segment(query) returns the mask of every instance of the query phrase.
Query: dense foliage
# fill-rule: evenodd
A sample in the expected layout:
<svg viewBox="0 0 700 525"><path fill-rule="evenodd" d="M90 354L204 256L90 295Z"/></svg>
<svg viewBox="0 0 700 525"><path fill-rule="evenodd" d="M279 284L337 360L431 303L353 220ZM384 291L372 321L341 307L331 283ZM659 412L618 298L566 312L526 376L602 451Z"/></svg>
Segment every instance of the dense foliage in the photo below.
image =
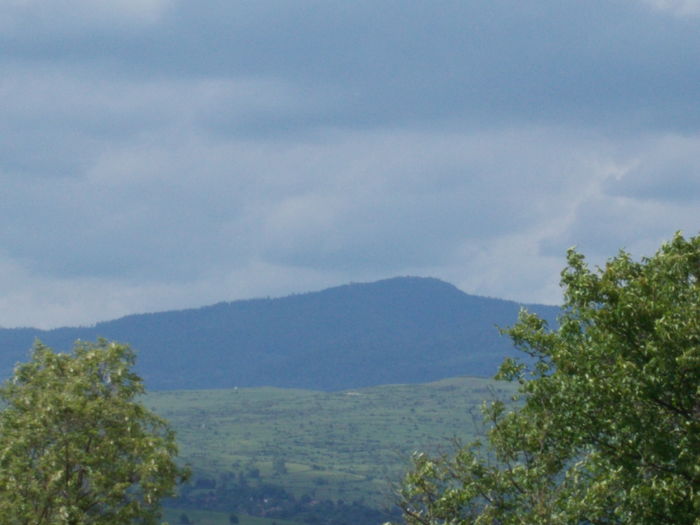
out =
<svg viewBox="0 0 700 525"><path fill-rule="evenodd" d="M335 500L319 497L313 493L296 496L279 484L267 482L257 478L250 478L242 475L222 475L218 479L198 477L182 487L181 492L177 498L166 503L180 509L202 509L224 511L231 515L241 514L272 519L288 520L309 525L341 525L378 524L398 515L393 509L389 511L372 507L361 501L347 501L340 499Z"/></svg>
<svg viewBox="0 0 700 525"><path fill-rule="evenodd" d="M501 367L500 377L520 384L520 402L509 408L495 402L485 411L491 426L486 450L477 443L461 448L456 455L440 457L416 455L414 468L407 476L401 490L400 505L409 524L517 524L627 523L631 524L700 523L700 236L686 240L679 233L652 257L635 262L625 251L608 261L604 268L590 270L582 255L573 250L568 253L568 265L562 274L565 302L558 329L552 330L538 317L523 311L517 324L506 331L518 347L534 358L529 364L509 360Z"/></svg>
<svg viewBox="0 0 700 525"><path fill-rule="evenodd" d="M136 398L144 392L142 381L131 371L135 356L127 346L101 340L96 343L77 342L72 354L56 353L37 342L30 362L16 366L14 375L0 390L0 395L5 405L0 414L0 514L5 524L93 524L156 523L159 516L159 500L171 494L178 480L187 474L172 461L177 451L174 436L165 421L148 411Z"/></svg>

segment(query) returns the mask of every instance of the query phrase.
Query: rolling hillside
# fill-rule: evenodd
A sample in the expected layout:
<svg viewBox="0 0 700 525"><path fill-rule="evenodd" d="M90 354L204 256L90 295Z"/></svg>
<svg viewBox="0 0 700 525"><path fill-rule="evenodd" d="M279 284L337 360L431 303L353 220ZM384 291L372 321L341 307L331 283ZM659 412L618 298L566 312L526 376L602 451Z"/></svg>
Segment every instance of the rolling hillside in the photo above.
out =
<svg viewBox="0 0 700 525"><path fill-rule="evenodd" d="M452 449L455 437L467 442L481 436L484 430L480 410L483 401L508 400L515 390L513 384L483 378L457 377L426 384L390 385L336 392L322 392L296 389L254 388L194 390L150 393L146 399L146 405L170 421L177 433L182 460L193 467L193 480L181 490L180 497L167 503L174 508L224 512L220 523L225 523L225 511L294 520L303 523L337 523L332 518L336 513L345 517L339 522L378 525L390 518L381 511L393 508L392 485L400 481L413 451L444 452ZM366 514L363 519L349 519L348 513ZM323 501L327 508L316 508Z"/></svg>
<svg viewBox="0 0 700 525"><path fill-rule="evenodd" d="M363 284L350 284L321 291L273 299L258 299L221 303L201 308L130 316L89 327L63 328L46 331L34 329L0 329L0 376L8 377L15 362L26 360L35 337L57 350L68 350L76 339L93 340L99 337L130 343L139 353L137 370L144 378L149 390L193 389L268 386L330 391L393 383L419 383L433 381L459 374L485 377L492 376L504 357L515 353L509 340L499 335L495 325L506 326L515 322L520 305L514 302L468 295L450 284L431 278L404 277ZM558 310L554 307L528 306L548 319L554 319Z"/></svg>

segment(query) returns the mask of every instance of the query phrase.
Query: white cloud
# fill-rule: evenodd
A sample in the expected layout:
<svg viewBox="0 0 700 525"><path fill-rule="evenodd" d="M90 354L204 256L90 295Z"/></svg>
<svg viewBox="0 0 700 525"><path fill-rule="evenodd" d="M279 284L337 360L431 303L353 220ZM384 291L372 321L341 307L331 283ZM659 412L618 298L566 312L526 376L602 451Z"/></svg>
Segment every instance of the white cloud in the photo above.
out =
<svg viewBox="0 0 700 525"><path fill-rule="evenodd" d="M104 149L83 173L70 178L35 181L13 177L8 196L21 207L2 219L14 231L3 235L7 256L24 262L26 290L9 295L18 305L44 300L55 306L40 309L44 324L63 311L64 319L77 317L78 303L84 301L85 323L142 308L185 306L180 298L190 295L192 303L245 297L240 293L274 295L326 285L412 273L447 278L473 292L529 300L552 300L550 268L560 255L537 255L539 241L566 227L571 205L598 183L595 160L602 143L561 130L531 129L477 133L383 130L370 133L327 131L295 140L247 139L197 136L177 130L135 137ZM32 295L38 284L49 293ZM32 207L18 204L31 199ZM96 308L101 296L105 308ZM224 278L231 288L219 285Z"/></svg>
<svg viewBox="0 0 700 525"><path fill-rule="evenodd" d="M561 128L515 128L478 133L390 129L367 132L324 130L293 139L192 134L188 127L132 137L103 148L83 173L67 178L34 180L6 175L5 191L13 206L3 211L0 239L4 248L5 293L0 300L0 324L85 324L133 312L178 308L254 296L276 296L350 282L410 274L441 277L469 292L527 302L559 302L558 280L566 249L576 243L595 265L625 246L638 256L651 253L677 229L697 227L697 207L692 199L650 199L629 189L626 180L640 165L663 166L680 155L686 164L697 158L696 138L660 136L619 141L612 147L608 138Z"/></svg>
<svg viewBox="0 0 700 525"><path fill-rule="evenodd" d="M0 287L4 291L0 298L0 327L33 327L45 329L63 326L84 326L134 313L159 311L194 307L211 304L225 300L255 298L305 292L343 283L344 275L306 268L282 267L256 260L246 261L239 267L233 261L228 270L203 276L197 279L173 283L77 277L73 278L51 278L29 272L18 263L0 257Z"/></svg>
<svg viewBox="0 0 700 525"><path fill-rule="evenodd" d="M646 4L657 10L666 11L679 16L696 16L700 15L700 0L641 0Z"/></svg>
<svg viewBox="0 0 700 525"><path fill-rule="evenodd" d="M117 133L124 124L135 130L141 131L153 122L170 126L197 125L208 126L214 118L236 121L254 115L258 118L265 115L285 116L309 107L308 94L297 91L294 87L278 81L256 77L162 79L126 78L109 75L97 75L80 67L68 67L44 63L39 65L25 66L13 64L6 67L0 80L0 113L6 119L28 123L78 126L96 131L102 122L103 132ZM321 97L316 94L317 102L322 102Z"/></svg>
<svg viewBox="0 0 700 525"><path fill-rule="evenodd" d="M648 142L640 151L630 158L629 165L622 167L616 177L609 179L605 186L605 192L611 195L644 200L664 201L668 203L689 204L700 201L700 139L700 135L661 135Z"/></svg>
<svg viewBox="0 0 700 525"><path fill-rule="evenodd" d="M66 35L89 29L99 29L109 31L122 24L150 25L158 22L172 5L172 0L53 0L49 2L38 0L4 0L0 5L0 34L16 36L22 33L29 32L38 36L57 35Z"/></svg>

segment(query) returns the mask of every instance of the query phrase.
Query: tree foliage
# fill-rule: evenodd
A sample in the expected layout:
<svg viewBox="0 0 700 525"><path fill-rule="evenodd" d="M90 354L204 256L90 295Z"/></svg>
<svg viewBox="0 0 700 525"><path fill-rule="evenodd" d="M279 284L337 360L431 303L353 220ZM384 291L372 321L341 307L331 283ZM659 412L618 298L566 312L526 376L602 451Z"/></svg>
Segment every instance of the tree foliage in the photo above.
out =
<svg viewBox="0 0 700 525"><path fill-rule="evenodd" d="M531 359L505 361L497 377L519 383L519 393L512 405L495 402L484 408L490 428L486 446L475 443L459 448L456 454L436 458L418 453L400 491L400 505L408 524L565 524L580 523L679 524L700 522L700 237L686 239L678 233L671 242L664 244L654 256L637 261L622 251L602 268L590 270L582 255L570 249L567 266L561 275L565 301L558 328L552 330L538 317L523 311L516 325L504 331Z"/></svg>
<svg viewBox="0 0 700 525"><path fill-rule="evenodd" d="M100 340L96 343L77 342L72 354L58 353L39 343L35 345L30 362L18 365L12 378L0 388L0 397L5 405L0 414L0 514L4 524L93 524L156 523L159 516L159 499L172 493L176 484L187 472L176 465L173 459L177 451L174 434L165 421L148 411L137 399L145 391L141 379L131 371L135 357L128 346Z"/></svg>

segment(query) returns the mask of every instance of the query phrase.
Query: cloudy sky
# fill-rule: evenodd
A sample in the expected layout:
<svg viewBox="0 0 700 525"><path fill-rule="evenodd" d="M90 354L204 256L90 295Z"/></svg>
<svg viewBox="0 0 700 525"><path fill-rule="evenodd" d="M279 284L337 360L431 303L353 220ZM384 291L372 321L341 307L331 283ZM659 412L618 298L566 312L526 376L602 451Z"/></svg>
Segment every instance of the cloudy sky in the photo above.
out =
<svg viewBox="0 0 700 525"><path fill-rule="evenodd" d="M353 0L1 0L0 13L0 325L49 327L92 323L131 313L197 306L225 300L286 294L399 275L435 276L448 281L467 292L531 302L558 303L558 281L566 249L574 244L596 264L624 248L636 255L650 254L677 229L696 236L700 222L700 0Z"/></svg>

